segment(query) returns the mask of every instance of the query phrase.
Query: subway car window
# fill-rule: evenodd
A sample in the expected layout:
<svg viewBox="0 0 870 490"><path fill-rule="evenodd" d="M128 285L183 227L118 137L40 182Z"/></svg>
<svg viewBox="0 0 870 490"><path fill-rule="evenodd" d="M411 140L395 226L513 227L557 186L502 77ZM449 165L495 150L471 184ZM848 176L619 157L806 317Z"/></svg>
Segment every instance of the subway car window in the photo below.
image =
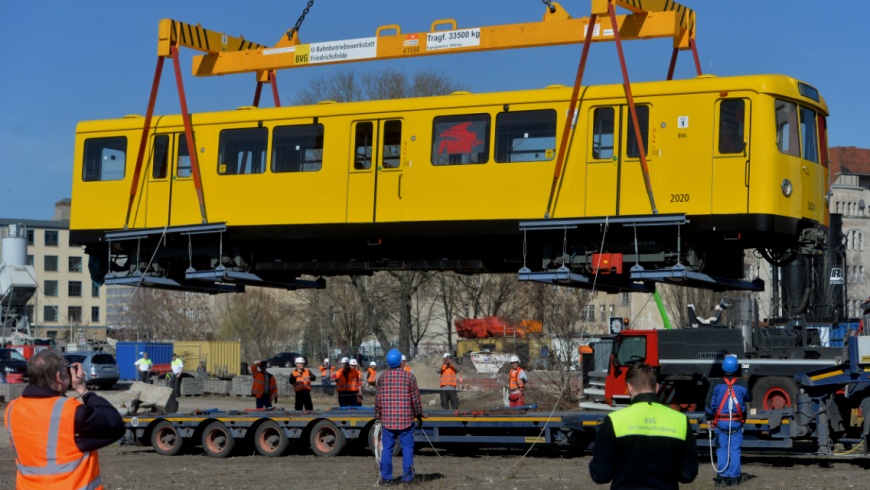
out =
<svg viewBox="0 0 870 490"><path fill-rule="evenodd" d="M178 153L176 169L176 177L183 178L191 177L192 173L192 166L185 133L179 133L176 137L177 139Z"/></svg>
<svg viewBox="0 0 870 490"><path fill-rule="evenodd" d="M152 179L163 179L167 177L168 173L168 155L169 135L158 135L154 137L153 144L152 167Z"/></svg>
<svg viewBox="0 0 870 490"><path fill-rule="evenodd" d="M324 136L324 128L322 124L279 126L274 128L273 134L272 157L272 171L277 173L286 172L312 172L319 171L322 167Z"/></svg>
<svg viewBox="0 0 870 490"><path fill-rule="evenodd" d="M384 132L382 137L383 141L382 156L383 168L399 168L401 159L401 142L402 122L398 119L384 122Z"/></svg>
<svg viewBox="0 0 870 490"><path fill-rule="evenodd" d="M556 110L536 110L531 111L504 112L497 115L496 121L495 142L495 159L496 163L543 161L555 159L556 137Z"/></svg>
<svg viewBox="0 0 870 490"><path fill-rule="evenodd" d="M234 129L222 130L220 134L218 169L218 174L227 175L258 174L264 172L267 145L268 141L268 128L245 128L243 129Z"/></svg>
<svg viewBox="0 0 870 490"><path fill-rule="evenodd" d="M800 156L800 145L798 133L798 125L797 106L793 103L777 99L775 102L777 139L777 145L780 152L787 155L796 156Z"/></svg>
<svg viewBox="0 0 870 490"><path fill-rule="evenodd" d="M593 116L592 153L593 159L610 159L613 157L614 143L614 124L615 110L611 107L603 107L594 109Z"/></svg>
<svg viewBox="0 0 870 490"><path fill-rule="evenodd" d="M86 140L84 146L83 181L103 181L122 180L125 175L127 144L127 137L117 136L119 137L92 138Z"/></svg>
<svg viewBox="0 0 870 490"><path fill-rule="evenodd" d="M361 122L356 125L354 161L354 170L367 170L371 168L373 147L374 129L373 122Z"/></svg>
<svg viewBox="0 0 870 490"><path fill-rule="evenodd" d="M817 163L819 162L818 155L818 144L816 124L816 115L815 111L804 107L800 107L800 122L803 159Z"/></svg>
<svg viewBox="0 0 870 490"><path fill-rule="evenodd" d="M744 125L745 101L741 99L735 99L731 100L723 100L720 105L719 122L719 134L718 151L722 154L734 154L743 153L745 144L744 135Z"/></svg>
<svg viewBox="0 0 870 490"><path fill-rule="evenodd" d="M431 159L431 164L438 166L488 163L489 155L489 139L491 119L490 114L471 114L473 115L443 116L434 118L433 125L433 143Z"/></svg>
<svg viewBox="0 0 870 490"><path fill-rule="evenodd" d="M649 114L649 106L637 105L636 109L643 147L645 156L648 153ZM626 106L626 117L628 117L627 151L627 156L631 158L640 158L640 150L635 133L633 121L630 115L630 110Z"/></svg>

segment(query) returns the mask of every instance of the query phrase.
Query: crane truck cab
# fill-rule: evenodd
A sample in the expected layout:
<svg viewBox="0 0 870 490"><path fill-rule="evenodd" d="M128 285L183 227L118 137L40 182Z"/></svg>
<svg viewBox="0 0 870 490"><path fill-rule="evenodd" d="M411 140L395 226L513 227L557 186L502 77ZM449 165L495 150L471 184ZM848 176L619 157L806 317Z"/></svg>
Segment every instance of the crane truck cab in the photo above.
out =
<svg viewBox="0 0 870 490"><path fill-rule="evenodd" d="M795 374L838 364L842 359L843 349L836 347L822 347L818 330L804 325L796 324L783 327L746 329L724 327L714 328L690 328L670 330L628 330L620 332L614 341L605 386L605 402L610 406L628 405L629 397L625 380L629 368L636 363L643 362L656 368L659 381L659 395L662 401L680 409L690 411L703 408L711 378L722 378L721 362L727 353L737 355L741 365L741 375L746 378L753 395L753 407L766 410L794 406L798 389L792 378Z"/></svg>

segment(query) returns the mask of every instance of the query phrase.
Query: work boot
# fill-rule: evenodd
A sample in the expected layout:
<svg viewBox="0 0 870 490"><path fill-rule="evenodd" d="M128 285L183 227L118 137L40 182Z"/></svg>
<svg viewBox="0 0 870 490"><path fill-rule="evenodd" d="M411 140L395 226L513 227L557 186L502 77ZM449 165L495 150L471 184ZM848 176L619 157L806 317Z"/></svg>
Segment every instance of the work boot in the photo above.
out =
<svg viewBox="0 0 870 490"><path fill-rule="evenodd" d="M743 483L747 481L748 481L749 478L747 474L741 474L740 476L736 477L729 478L729 482L731 486L739 486Z"/></svg>
<svg viewBox="0 0 870 490"><path fill-rule="evenodd" d="M715 487L725 487L730 486L730 478L718 476L713 479L715 480L714 481Z"/></svg>

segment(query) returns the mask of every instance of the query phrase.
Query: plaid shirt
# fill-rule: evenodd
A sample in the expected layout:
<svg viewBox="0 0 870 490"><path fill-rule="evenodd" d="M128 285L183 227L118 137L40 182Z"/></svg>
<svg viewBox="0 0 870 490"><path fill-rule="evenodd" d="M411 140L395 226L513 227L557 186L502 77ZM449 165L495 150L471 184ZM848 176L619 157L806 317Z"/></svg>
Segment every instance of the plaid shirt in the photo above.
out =
<svg viewBox="0 0 870 490"><path fill-rule="evenodd" d="M377 391L375 403L375 415L381 422L385 429L396 430L403 430L413 425L415 418L423 415L419 389L416 377L400 368L391 368L381 375L377 382Z"/></svg>

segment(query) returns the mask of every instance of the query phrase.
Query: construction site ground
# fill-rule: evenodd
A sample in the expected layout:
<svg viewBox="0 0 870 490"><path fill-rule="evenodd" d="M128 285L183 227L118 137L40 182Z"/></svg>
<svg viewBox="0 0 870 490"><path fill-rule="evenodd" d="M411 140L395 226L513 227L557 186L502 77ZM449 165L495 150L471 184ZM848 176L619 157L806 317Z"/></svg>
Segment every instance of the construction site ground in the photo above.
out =
<svg viewBox="0 0 870 490"><path fill-rule="evenodd" d="M224 459L210 458L197 449L172 457L158 455L149 447L111 445L99 451L103 483L107 490L151 490L155 488L224 489L284 489L305 490L366 488L378 484L378 471L374 457L365 449L348 450L336 458L319 458L303 450L291 450L284 457L268 458L251 453L240 454ZM436 452L430 448L421 448L414 457L419 489L448 489L461 488L511 490L597 488L588 475L589 454L572 454L533 450L527 456L523 450L483 449L454 453ZM745 456L744 472L752 477L740 488L755 489L827 489L870 488L870 474L867 460L834 460L811 457ZM214 408L229 410L253 407L253 398L225 396L181 397L180 411ZM15 456L3 427L0 439L0 488L13 488L15 479ZM496 406L501 395L494 391L483 393L462 392L462 409L478 409ZM714 473L708 457L702 456L699 476L695 482L680 488L712 489ZM336 405L333 399L318 393L314 398L315 408ZM438 408L438 395L423 395L424 407ZM395 458L394 465L396 479L401 475L401 458ZM292 407L292 398L279 400L279 406Z"/></svg>

